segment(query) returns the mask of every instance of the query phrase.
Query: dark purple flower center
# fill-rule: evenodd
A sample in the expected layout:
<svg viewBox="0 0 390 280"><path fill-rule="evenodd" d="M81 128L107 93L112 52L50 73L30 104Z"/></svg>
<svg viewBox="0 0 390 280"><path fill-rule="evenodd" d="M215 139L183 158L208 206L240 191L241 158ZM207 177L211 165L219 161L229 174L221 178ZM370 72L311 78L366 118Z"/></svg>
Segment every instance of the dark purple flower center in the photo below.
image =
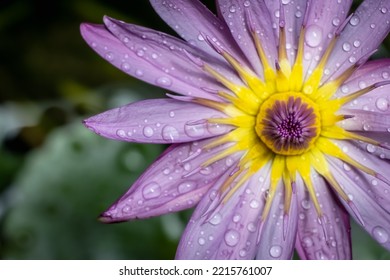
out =
<svg viewBox="0 0 390 280"><path fill-rule="evenodd" d="M309 149L319 134L319 114L315 104L309 99L298 93L281 93L272 96L261 105L257 118L256 132L266 146L276 153L286 155L294 155L303 153Z"/></svg>

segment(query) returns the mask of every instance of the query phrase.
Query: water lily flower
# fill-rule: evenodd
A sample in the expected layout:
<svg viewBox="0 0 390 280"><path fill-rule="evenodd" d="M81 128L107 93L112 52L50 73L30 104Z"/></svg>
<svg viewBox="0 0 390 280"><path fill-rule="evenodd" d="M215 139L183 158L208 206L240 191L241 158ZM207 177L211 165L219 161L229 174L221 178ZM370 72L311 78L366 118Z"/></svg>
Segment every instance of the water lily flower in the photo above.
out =
<svg viewBox="0 0 390 280"><path fill-rule="evenodd" d="M85 120L84 124L97 134L112 139L133 142L171 144L120 199L100 216L103 222L115 222L152 217L197 206L181 239L176 255L177 259L290 259L295 249L301 259L351 259L350 216L385 248L390 249L390 59L368 60L390 31L390 0L365 1L349 16L352 0L217 0L217 16L210 12L199 0L149 0L154 9L178 34L180 38L104 16L104 25L81 24L81 33L87 43L103 58L129 75L167 90L167 98L140 101L107 111Z"/></svg>

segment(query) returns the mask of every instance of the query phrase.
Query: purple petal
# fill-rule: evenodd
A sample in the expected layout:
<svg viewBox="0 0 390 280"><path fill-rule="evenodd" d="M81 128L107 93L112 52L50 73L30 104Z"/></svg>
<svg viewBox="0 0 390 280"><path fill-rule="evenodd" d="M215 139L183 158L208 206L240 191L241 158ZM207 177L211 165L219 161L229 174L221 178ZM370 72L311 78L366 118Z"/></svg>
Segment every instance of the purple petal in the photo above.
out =
<svg viewBox="0 0 390 280"><path fill-rule="evenodd" d="M198 0L182 0L178 1L172 0L150 0L153 7L163 20L184 39L190 44L203 50L213 57L221 59L217 53L209 46L202 34L209 36L214 41L221 45L238 59L242 61L246 61L241 51L231 36L225 23L211 12Z"/></svg>
<svg viewBox="0 0 390 280"><path fill-rule="evenodd" d="M211 140L204 140L204 141L188 143L179 145L173 145L166 150L141 176L126 193L105 212L102 215L102 220L106 222L114 222L123 221L136 218L146 218L193 207L214 183L238 158L240 154L231 155L228 159L220 160L203 169L199 168L201 164L227 147L223 145L208 151L203 151L201 148Z"/></svg>
<svg viewBox="0 0 390 280"><path fill-rule="evenodd" d="M269 184L269 166L263 168L240 187L232 197L222 204L219 190L221 186L231 175L231 172L237 167L233 166L214 185L204 197L197 207L183 235L178 248L176 258L181 259L252 259L255 257L257 248L256 241L258 235L259 225L259 218L264 205L264 196Z"/></svg>
<svg viewBox="0 0 390 280"><path fill-rule="evenodd" d="M274 31L276 38L279 38L279 26L282 20L284 21L286 33L286 45L287 53L291 66L295 61L296 51L298 46L298 42L301 28L304 18L307 4L308 0L295 0L293 1L265 1L268 8L272 23L272 27Z"/></svg>
<svg viewBox="0 0 390 280"><path fill-rule="evenodd" d="M251 34L251 29L253 28L260 38L265 52L271 64L272 65L277 58L277 46L272 28L269 27L272 25L268 10L264 2L260 1L223 0L218 0L218 7L220 12L227 24L233 37L241 48L246 57L261 78L263 75L263 68ZM251 22L248 22L249 18Z"/></svg>
<svg viewBox="0 0 390 280"><path fill-rule="evenodd" d="M342 201L345 207L358 223L362 219L364 223L363 228L381 245L389 250L390 248L390 205L390 194L389 187L379 180L352 168L345 169L345 165L340 160L333 158L329 158L331 172L335 175L337 181L342 185L344 189L349 195L357 209L359 217L357 217L354 211ZM387 164L381 163L386 166L380 169L384 169L389 170L388 162ZM356 157L361 154L356 153Z"/></svg>
<svg viewBox="0 0 390 280"><path fill-rule="evenodd" d="M319 220L317 213L308 193L304 187L297 188L297 192L299 204L299 209L298 232L296 242L296 249L301 259L351 259L351 250L350 229L349 218L348 214L338 201L330 189L331 188L321 176L312 176L313 184L316 188L317 198L322 208L324 219Z"/></svg>
<svg viewBox="0 0 390 280"><path fill-rule="evenodd" d="M133 142L156 143L174 143L187 142L211 137L225 133L233 128L222 124L218 126L207 122L207 119L218 117L219 118L225 118L224 114L216 110L197 104L170 99L166 99L153 99L140 101L107 111L92 117L84 121L85 125L94 132L105 137L118 140Z"/></svg>
<svg viewBox="0 0 390 280"><path fill-rule="evenodd" d="M305 20L306 28L304 54L305 60L305 70L310 72L317 66L319 61L318 58L323 55L336 31L344 22L351 6L353 0L345 0L341 1L337 0L330 0L326 1L320 0L308 0L308 9ZM294 23L294 18L290 17L292 26ZM297 30L298 34L300 30Z"/></svg>
<svg viewBox="0 0 390 280"><path fill-rule="evenodd" d="M374 1L370 1L366 0L360 5L342 32L337 42L334 50L327 64L326 69L328 69L329 77L335 77L364 57L376 50L388 33L390 28L390 3L388 0Z"/></svg>
<svg viewBox="0 0 390 280"><path fill-rule="evenodd" d="M89 45L100 55L112 64L126 73L151 84L182 94L197 97L219 100L217 96L203 90L202 88L214 88L218 90L220 86L216 81L203 72L201 68L192 63L184 51L185 45L172 37L154 32L154 31L132 25L132 30L123 31L118 24L111 23L109 28L114 29L113 25L116 25L116 31L120 33L120 39L117 38L102 25L82 24L80 28L82 36ZM144 35L149 35L149 40L141 38ZM107 24L111 22L108 18L104 18ZM187 50L191 50L190 45Z"/></svg>
<svg viewBox="0 0 390 280"><path fill-rule="evenodd" d="M344 105L341 112L344 112L343 109L355 110L359 111L361 110L379 113L386 113L390 112L389 99L390 99L389 86L387 83L390 81L390 59L383 59L379 60L368 62L359 68L337 92L334 97L341 97L358 91L373 85L378 85L378 87L368 93L367 93Z"/></svg>
<svg viewBox="0 0 390 280"><path fill-rule="evenodd" d="M284 186L282 181L280 181L276 191L268 217L261 229L257 254L255 259L291 259L293 255L297 229L297 219L298 219L296 195L293 194L291 205L288 216L285 216L284 209Z"/></svg>
<svg viewBox="0 0 390 280"><path fill-rule="evenodd" d="M382 157L373 153L370 149L362 149L358 146L348 141L344 141L334 140L335 143L341 147L345 153L356 161L373 170L382 176L384 180L365 173L354 168L346 164L341 165L337 161L340 171L344 171L343 175L348 177L352 181L354 186L357 186L379 205L390 213L390 185L384 181L390 182L390 162L386 159L382 159Z"/></svg>

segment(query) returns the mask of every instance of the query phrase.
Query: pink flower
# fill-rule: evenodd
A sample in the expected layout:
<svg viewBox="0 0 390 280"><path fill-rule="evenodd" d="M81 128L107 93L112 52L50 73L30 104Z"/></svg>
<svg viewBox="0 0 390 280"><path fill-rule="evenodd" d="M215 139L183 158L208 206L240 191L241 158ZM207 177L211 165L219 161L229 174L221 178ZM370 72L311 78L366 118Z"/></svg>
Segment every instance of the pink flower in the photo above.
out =
<svg viewBox="0 0 390 280"><path fill-rule="evenodd" d="M183 39L177 38L154 30L105 17L103 25L81 24L81 33L88 44L101 56L118 68L132 76L168 90L167 98L140 101L110 110L85 120L85 125L98 134L111 139L133 142L172 144L144 173L125 194L100 216L103 222L115 222L155 216L196 206L195 211L182 237L176 257L182 259L290 259L295 248L302 259L350 259L351 255L349 215L385 248L390 249L390 130L389 87L390 59L366 62L390 31L390 1L364 1L354 14L347 15L353 0L251 0L217 0L218 17L196 0L150 0L154 9Z"/></svg>

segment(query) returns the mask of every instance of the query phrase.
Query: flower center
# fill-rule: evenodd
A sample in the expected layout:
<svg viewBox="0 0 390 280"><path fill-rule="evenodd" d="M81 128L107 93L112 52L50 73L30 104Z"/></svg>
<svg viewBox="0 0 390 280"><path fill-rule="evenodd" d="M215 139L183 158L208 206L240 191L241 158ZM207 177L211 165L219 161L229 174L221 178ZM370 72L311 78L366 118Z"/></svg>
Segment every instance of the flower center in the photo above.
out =
<svg viewBox="0 0 390 280"><path fill-rule="evenodd" d="M294 92L287 92L275 94L269 97L260 107L257 117L255 129L258 135L264 144L276 154L285 155L296 155L301 154L307 151L312 147L320 133L320 115L317 105L311 100L300 93Z"/></svg>

